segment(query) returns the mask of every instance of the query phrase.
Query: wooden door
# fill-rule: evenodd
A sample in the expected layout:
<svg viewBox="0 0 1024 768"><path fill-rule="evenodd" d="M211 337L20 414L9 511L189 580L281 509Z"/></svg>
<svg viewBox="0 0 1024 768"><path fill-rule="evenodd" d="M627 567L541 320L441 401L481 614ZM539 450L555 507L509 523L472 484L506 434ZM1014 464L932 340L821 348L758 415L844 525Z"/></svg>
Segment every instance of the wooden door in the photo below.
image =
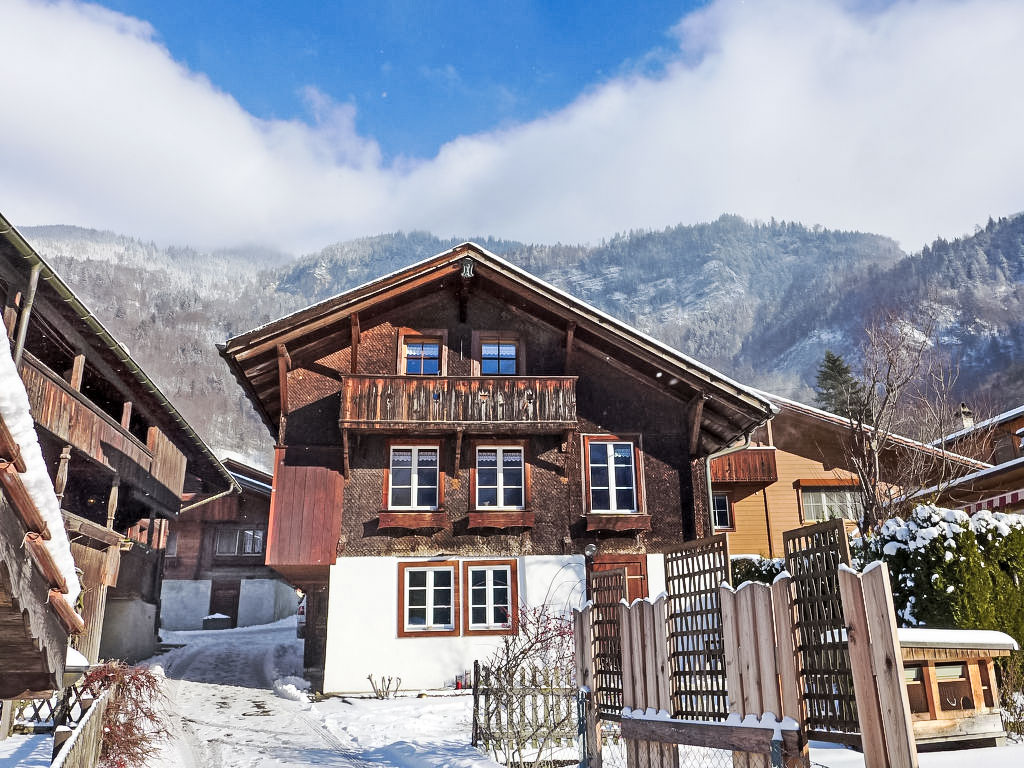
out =
<svg viewBox="0 0 1024 768"><path fill-rule="evenodd" d="M592 574L619 569L623 569L626 574L626 599L630 602L636 599L649 597L649 592L646 555L638 555L616 554L597 554L593 559L587 577L590 582Z"/></svg>
<svg viewBox="0 0 1024 768"><path fill-rule="evenodd" d="M231 627L237 627L239 598L240 594L240 580L216 580L212 580L209 614L222 614L231 617Z"/></svg>

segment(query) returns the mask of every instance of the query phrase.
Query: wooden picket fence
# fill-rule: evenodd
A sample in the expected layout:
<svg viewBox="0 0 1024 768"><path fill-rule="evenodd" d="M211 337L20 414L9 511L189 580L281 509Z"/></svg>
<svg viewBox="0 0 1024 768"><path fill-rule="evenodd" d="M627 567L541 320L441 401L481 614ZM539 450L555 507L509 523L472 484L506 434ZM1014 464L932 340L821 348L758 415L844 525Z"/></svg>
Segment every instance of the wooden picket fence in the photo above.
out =
<svg viewBox="0 0 1024 768"><path fill-rule="evenodd" d="M97 768L102 747L103 729L102 724L107 707L113 696L117 696L115 687L105 690L91 705L82 704L87 707L84 715L74 730L61 726L55 733L55 755L51 768Z"/></svg>
<svg viewBox="0 0 1024 768"><path fill-rule="evenodd" d="M485 665L475 661L473 687L473 745L481 747L509 766L543 764L557 761L567 755L576 757L577 715L577 692L568 670L541 668L522 669L510 679L502 677Z"/></svg>

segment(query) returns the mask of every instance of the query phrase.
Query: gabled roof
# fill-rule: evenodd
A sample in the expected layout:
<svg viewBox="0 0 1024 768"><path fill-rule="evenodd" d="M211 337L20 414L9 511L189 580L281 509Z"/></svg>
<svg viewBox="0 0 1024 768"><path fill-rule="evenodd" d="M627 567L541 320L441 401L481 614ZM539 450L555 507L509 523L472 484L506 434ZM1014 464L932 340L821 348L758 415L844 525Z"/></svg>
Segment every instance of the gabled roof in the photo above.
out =
<svg viewBox="0 0 1024 768"><path fill-rule="evenodd" d="M773 432L777 442L780 437L791 433L791 443L812 442L814 437L807 425L813 422L832 432L839 430L843 432L850 429L850 420L846 418L803 403L773 394L759 391L759 394L773 402L780 410L780 417L773 421ZM888 437L894 443L908 449L919 451L935 458L951 462L967 472L990 468L990 464L903 436L893 434ZM787 433L785 417L788 413L801 420ZM841 445L836 441L837 456L841 454ZM820 442L816 447L821 448ZM793 446L789 445L786 450Z"/></svg>
<svg viewBox="0 0 1024 768"><path fill-rule="evenodd" d="M132 357L125 346L116 340L102 323L5 217L0 213L0 256L5 256L26 273L35 268L40 269L38 293L65 321L79 332L94 354L120 377L122 385L132 393L132 399L144 407L165 434L188 458L188 473L200 478L214 490L236 487L230 475L201 438Z"/></svg>
<svg viewBox="0 0 1024 768"><path fill-rule="evenodd" d="M724 447L771 417L774 407L762 395L544 281L474 243L468 242L228 340L220 351L273 435L280 409L277 364L277 346L283 343L291 358L301 357L303 348L332 331L346 331L353 313L371 313L385 303L443 284L456 284L463 259L472 260L475 280L530 306L533 315L553 326L565 329L575 323L575 339L615 358L686 402L704 396L701 439L703 454Z"/></svg>
<svg viewBox="0 0 1024 768"><path fill-rule="evenodd" d="M1020 406L976 423L970 427L959 430L943 437L933 442L932 445L944 445L957 440L979 430L987 429L1015 419L1024 415L1024 406Z"/></svg>

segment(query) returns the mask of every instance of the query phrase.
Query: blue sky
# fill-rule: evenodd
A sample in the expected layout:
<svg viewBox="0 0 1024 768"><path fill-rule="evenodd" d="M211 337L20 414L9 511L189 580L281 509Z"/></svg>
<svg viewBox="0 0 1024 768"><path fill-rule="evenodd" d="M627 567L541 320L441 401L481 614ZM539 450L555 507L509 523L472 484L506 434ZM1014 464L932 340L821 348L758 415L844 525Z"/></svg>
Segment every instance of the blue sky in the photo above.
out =
<svg viewBox="0 0 1024 768"><path fill-rule="evenodd" d="M162 1L3 0L0 51L4 106L0 113L0 210L17 225L72 224L203 249L257 243L300 255L346 239L393 231L426 230L443 237L492 236L537 243L594 243L618 233L712 220L724 213L885 234L914 250L937 237L958 237L989 218L1024 211L1024 100L1016 98L1024 65L1024 3L1014 0L710 0L702 4L584 2L518 3L415 3Z"/></svg>
<svg viewBox="0 0 1024 768"><path fill-rule="evenodd" d="M395 156L432 157L443 143L455 137L528 120L567 105L584 90L628 71L657 75L665 49L675 47L668 32L687 13L704 2L627 2L607 0L417 2L401 0L362 3L315 0L263 0L243 3L202 0L105 0L101 5L149 21L172 55L235 97L247 111L264 118L309 118L301 90L312 85L334 100L355 105L357 131L375 137L387 159Z"/></svg>

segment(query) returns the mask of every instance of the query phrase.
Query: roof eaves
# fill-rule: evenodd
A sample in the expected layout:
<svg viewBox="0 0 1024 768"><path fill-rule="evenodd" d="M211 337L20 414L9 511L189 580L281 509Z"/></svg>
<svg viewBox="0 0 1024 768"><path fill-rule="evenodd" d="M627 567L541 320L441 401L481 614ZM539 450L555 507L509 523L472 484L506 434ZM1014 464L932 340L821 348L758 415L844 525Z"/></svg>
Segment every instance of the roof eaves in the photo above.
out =
<svg viewBox="0 0 1024 768"><path fill-rule="evenodd" d="M101 322L19 232L16 227L0 213L0 232L31 266L39 265L41 269L40 277L50 285L58 295L90 329L115 355L142 387L153 395L171 418L187 435L199 451L213 466L217 472L228 484L228 488L239 488L234 480L210 449L149 377L129 354L123 344L117 341Z"/></svg>

